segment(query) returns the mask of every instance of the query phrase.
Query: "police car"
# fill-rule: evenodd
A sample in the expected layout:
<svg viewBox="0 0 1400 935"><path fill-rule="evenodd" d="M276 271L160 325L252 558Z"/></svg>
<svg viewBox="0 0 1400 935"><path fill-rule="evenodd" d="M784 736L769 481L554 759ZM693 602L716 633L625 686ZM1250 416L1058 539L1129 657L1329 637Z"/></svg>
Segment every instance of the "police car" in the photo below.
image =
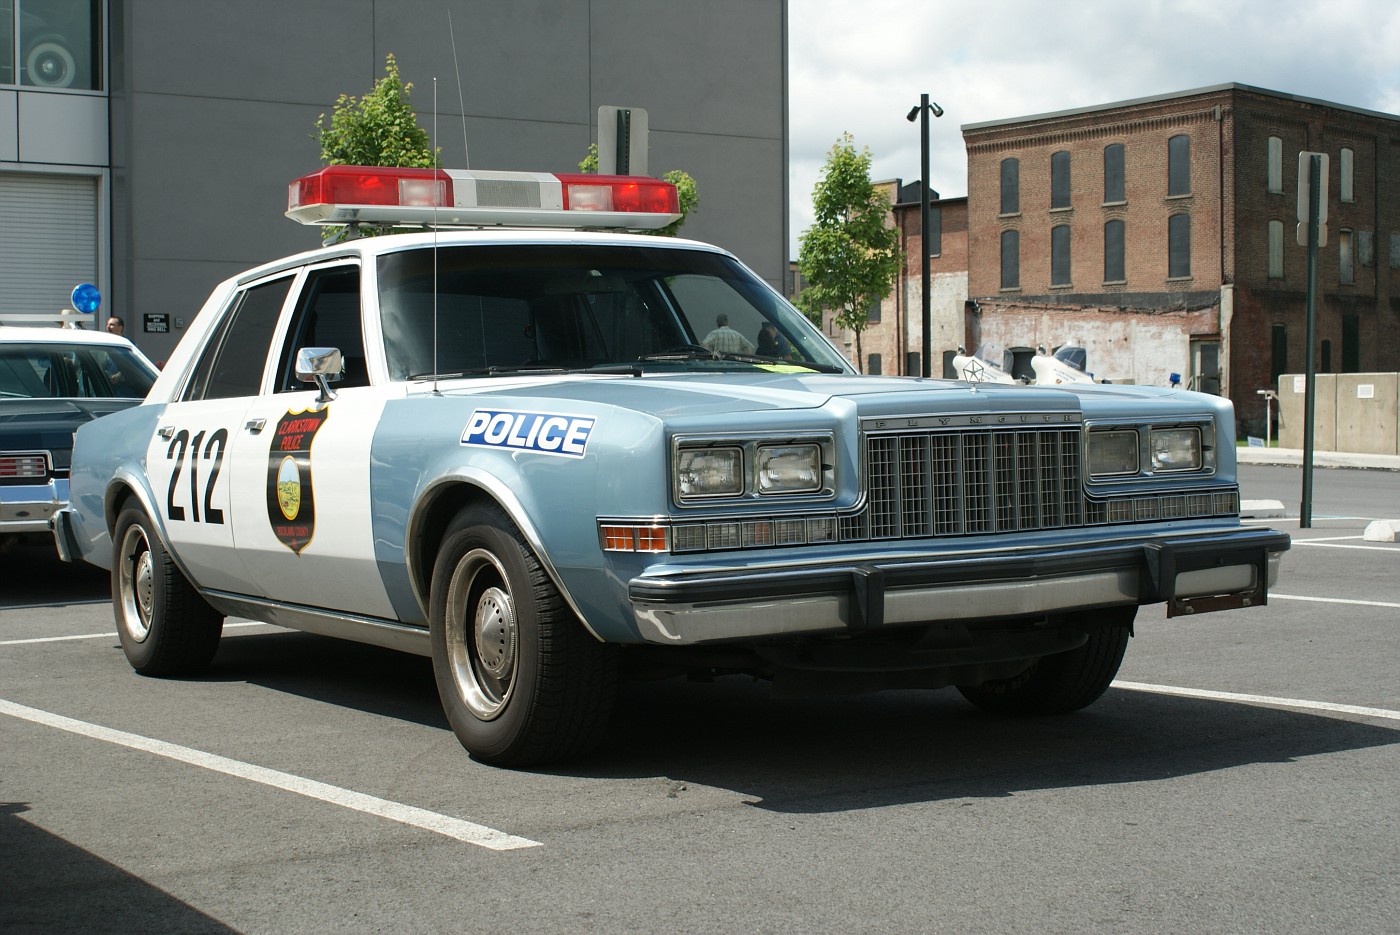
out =
<svg viewBox="0 0 1400 935"><path fill-rule="evenodd" d="M443 707L460 742L480 760L517 767L580 754L603 736L619 678L639 672L745 673L804 688L956 687L975 704L1002 713L1057 713L1085 707L1109 687L1142 604L1173 615L1263 605L1288 536L1240 524L1231 403L1220 398L1160 388L1084 384L1066 390L859 375L800 313L729 253L710 245L629 232L659 228L678 216L672 187L643 178L330 167L291 184L288 215L308 223L434 225L431 231L362 238L263 265L216 288L142 405L82 428L75 449L71 505L55 525L62 552L109 568L121 644L135 670L153 676L197 671L210 662L229 614L431 656ZM782 339L780 356L757 354L759 332L770 323Z"/></svg>
<svg viewBox="0 0 1400 935"><path fill-rule="evenodd" d="M60 315L0 315L0 546L24 539L52 542L51 521L53 514L67 503L69 495L69 465L75 429L84 423L137 404L155 382L156 369L129 340L109 333L31 325L38 320L59 320Z"/></svg>

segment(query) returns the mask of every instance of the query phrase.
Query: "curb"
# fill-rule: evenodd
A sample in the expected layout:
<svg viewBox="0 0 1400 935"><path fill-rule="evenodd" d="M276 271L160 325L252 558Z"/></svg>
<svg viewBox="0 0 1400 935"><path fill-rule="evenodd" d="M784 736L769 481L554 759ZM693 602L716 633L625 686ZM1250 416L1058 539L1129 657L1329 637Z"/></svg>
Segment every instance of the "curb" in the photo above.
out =
<svg viewBox="0 0 1400 935"><path fill-rule="evenodd" d="M1269 518L1281 518L1285 516L1285 509L1283 503L1278 500L1242 500L1240 506L1240 514L1242 518L1264 519Z"/></svg>
<svg viewBox="0 0 1400 935"><path fill-rule="evenodd" d="M1375 520L1368 524L1364 532L1363 538L1365 541L1392 542L1400 541L1400 520Z"/></svg>

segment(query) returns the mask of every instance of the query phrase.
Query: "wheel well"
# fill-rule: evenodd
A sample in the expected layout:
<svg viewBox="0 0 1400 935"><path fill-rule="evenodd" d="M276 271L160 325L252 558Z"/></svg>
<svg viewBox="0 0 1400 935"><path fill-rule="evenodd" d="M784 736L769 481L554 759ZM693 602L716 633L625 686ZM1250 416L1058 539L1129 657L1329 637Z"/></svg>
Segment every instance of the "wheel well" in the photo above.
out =
<svg viewBox="0 0 1400 935"><path fill-rule="evenodd" d="M432 573L446 528L456 514L469 505L477 503L493 503L500 507L499 502L482 488L467 482L461 482L443 487L434 492L432 499L422 509L424 518L413 537L417 543L411 565L414 589L425 601L431 590Z"/></svg>
<svg viewBox="0 0 1400 935"><path fill-rule="evenodd" d="M104 504L104 520L109 537L114 533L117 520L128 502L134 500L140 503L139 498L132 487L124 483L118 483L107 491Z"/></svg>

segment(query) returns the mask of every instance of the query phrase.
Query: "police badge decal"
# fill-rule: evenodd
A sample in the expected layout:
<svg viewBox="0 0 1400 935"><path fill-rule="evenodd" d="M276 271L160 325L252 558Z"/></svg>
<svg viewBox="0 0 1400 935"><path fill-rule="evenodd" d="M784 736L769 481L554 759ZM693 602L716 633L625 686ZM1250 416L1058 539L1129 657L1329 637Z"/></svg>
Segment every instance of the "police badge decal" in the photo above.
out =
<svg viewBox="0 0 1400 935"><path fill-rule="evenodd" d="M268 517L274 536L295 553L300 554L311 542L315 529L315 506L310 449L315 436L328 417L328 410L289 412L279 420L271 437L268 462L267 501Z"/></svg>

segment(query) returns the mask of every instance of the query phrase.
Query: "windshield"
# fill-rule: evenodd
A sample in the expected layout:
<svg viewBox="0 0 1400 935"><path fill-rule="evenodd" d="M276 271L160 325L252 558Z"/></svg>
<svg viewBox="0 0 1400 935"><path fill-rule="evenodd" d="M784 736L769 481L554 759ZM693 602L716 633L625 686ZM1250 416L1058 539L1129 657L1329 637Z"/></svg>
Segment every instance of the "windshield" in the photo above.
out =
<svg viewBox="0 0 1400 935"><path fill-rule="evenodd" d="M745 371L795 369L845 371L844 362L804 317L731 258L709 252L669 248L554 244L451 247L411 250L382 255L378 267L380 310L390 377L398 380L528 370L616 369ZM438 293L431 289L436 261Z"/></svg>
<svg viewBox="0 0 1400 935"><path fill-rule="evenodd" d="M0 343L0 398L145 398L156 376L142 360L125 347L98 345L69 345L49 343Z"/></svg>

